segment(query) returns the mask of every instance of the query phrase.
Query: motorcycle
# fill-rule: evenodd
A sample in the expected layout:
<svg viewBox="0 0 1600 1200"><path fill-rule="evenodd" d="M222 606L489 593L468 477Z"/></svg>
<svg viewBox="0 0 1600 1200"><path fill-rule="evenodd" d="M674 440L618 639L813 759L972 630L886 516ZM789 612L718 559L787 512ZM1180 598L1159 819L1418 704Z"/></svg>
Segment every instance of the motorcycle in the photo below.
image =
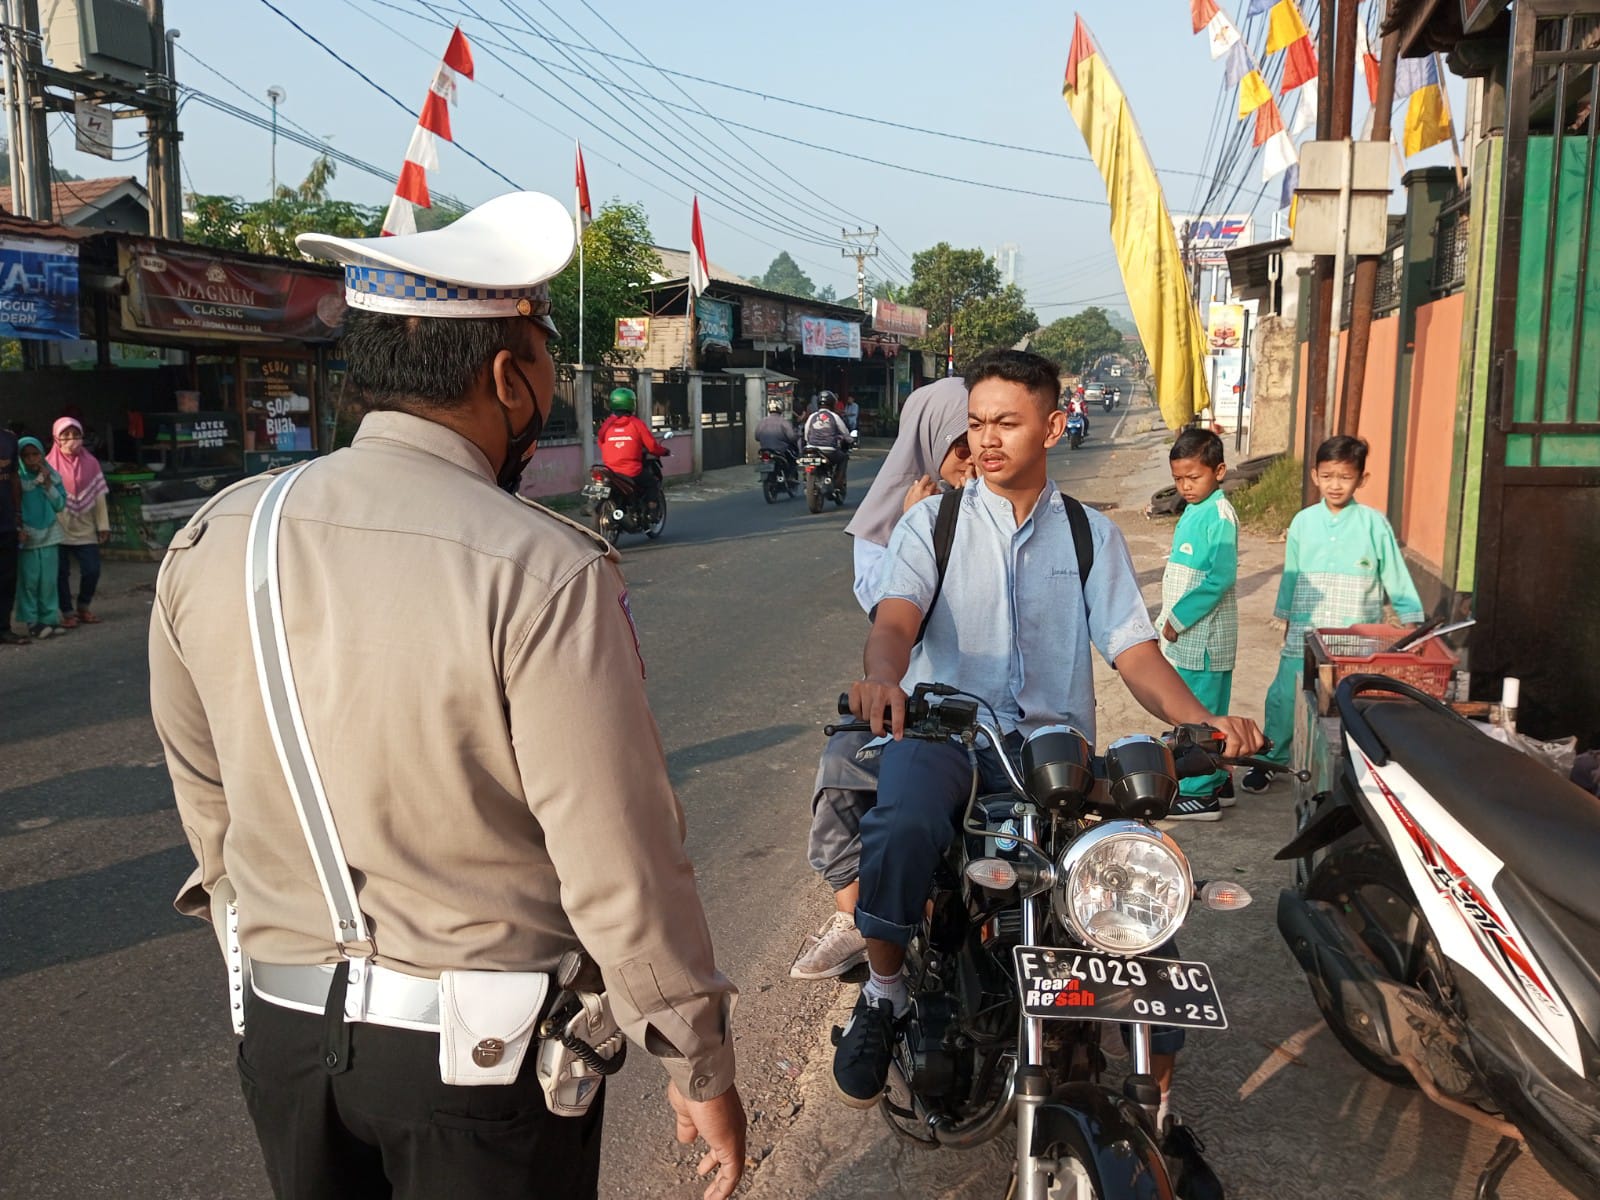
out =
<svg viewBox="0 0 1600 1200"><path fill-rule="evenodd" d="M598 463L591 468L590 480L582 489L581 495L591 503L591 514L598 530L615 546L623 533L643 533L650 541L659 538L664 530L667 517L667 503L660 460L655 455L645 455L644 471L636 478L621 475ZM646 495L653 490L657 505L653 513L647 511ZM673 435L670 429L660 434L661 441L669 441Z"/></svg>
<svg viewBox="0 0 1600 1200"><path fill-rule="evenodd" d="M757 474L766 503L774 503L781 494L791 498L796 494L799 485L799 478L796 460L792 454L761 449L757 469Z"/></svg>
<svg viewBox="0 0 1600 1200"><path fill-rule="evenodd" d="M1296 836L1277 857L1297 861L1297 886L1280 893L1277 922L1332 1033L1362 1068L1395 1085L1419 1087L1433 1102L1501 1136L1479 1177L1476 1197L1495 1200L1501 1178L1525 1146L1553 1178L1578 1196L1600 1196L1600 906L1589 883L1600 852L1600 801L1518 751L1485 735L1446 706L1405 683L1379 676L1352 676L1334 693L1346 755L1332 787L1304 806Z"/></svg>
<svg viewBox="0 0 1600 1200"><path fill-rule="evenodd" d="M833 500L837 506L843 506L846 494L846 485L843 481L843 457L837 465L828 451L808 447L798 460L798 466L805 476L805 488L809 513L820 513L826 501ZM842 446L837 453L848 456L848 448Z"/></svg>
<svg viewBox="0 0 1600 1200"><path fill-rule="evenodd" d="M1081 412L1075 410L1068 413L1066 428L1070 449L1078 450L1087 434L1087 417Z"/></svg>
<svg viewBox="0 0 1600 1200"><path fill-rule="evenodd" d="M1016 762L996 727L979 719L982 699L942 685L920 684L907 699L905 737L960 743L973 763L972 790L958 836L939 865L923 921L907 948L906 972L912 1008L898 1029L881 1113L897 1134L929 1147L972 1148L1015 1126L1017 1151L1009 1194L1017 1200L1171 1200L1174 1188L1156 1122L1161 1095L1152 1070L1151 1024L1223 1029L1228 1025L1210 969L1200 962L1147 957L1172 937L1196 903L1217 910L1243 909L1251 899L1236 883L1197 883L1173 838L1153 827L1176 799L1179 778L1254 760L1221 758L1221 734L1205 726L1180 727L1161 739L1141 735L1120 739L1097 759L1081 734L1065 725L1042 728L1026 738ZM1119 1092L1102 1082L1101 1026L1106 1021L1128 1025L1132 1070ZM976 749L980 736L999 749L1011 791L980 796ZM826 727L827 734L869 730L858 721Z"/></svg>
<svg viewBox="0 0 1600 1200"><path fill-rule="evenodd" d="M1112 411L1117 401L1118 396L1115 390L1110 388L1103 389L1102 396L1101 395L1104 410L1108 413Z"/></svg>

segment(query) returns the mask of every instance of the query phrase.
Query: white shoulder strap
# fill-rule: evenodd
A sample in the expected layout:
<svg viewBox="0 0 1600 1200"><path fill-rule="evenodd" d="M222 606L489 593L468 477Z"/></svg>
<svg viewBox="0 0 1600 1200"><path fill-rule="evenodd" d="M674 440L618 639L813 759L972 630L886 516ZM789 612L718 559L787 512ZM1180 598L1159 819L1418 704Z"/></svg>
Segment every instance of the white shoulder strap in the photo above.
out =
<svg viewBox="0 0 1600 1200"><path fill-rule="evenodd" d="M273 478L254 510L248 536L247 573L247 604L256 672L272 738L327 904L336 944L343 955L356 958L370 957L374 950L307 735L285 637L278 565L279 536L284 501L307 464L303 464Z"/></svg>

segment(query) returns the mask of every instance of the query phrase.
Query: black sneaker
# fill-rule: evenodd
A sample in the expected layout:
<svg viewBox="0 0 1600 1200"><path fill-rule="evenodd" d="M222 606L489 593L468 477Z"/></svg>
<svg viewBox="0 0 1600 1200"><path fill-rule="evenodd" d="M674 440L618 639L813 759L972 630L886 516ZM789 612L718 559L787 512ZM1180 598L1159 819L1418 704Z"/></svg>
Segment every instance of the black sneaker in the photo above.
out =
<svg viewBox="0 0 1600 1200"><path fill-rule="evenodd" d="M873 1004L863 992L856 1003L851 1019L842 1030L836 1030L836 1050L833 1071L835 1087L841 1099L850 1106L863 1109L874 1107L885 1089L891 1060L895 1021L892 1001L886 998Z"/></svg>
<svg viewBox="0 0 1600 1200"><path fill-rule="evenodd" d="M1257 794L1265 792L1271 784L1272 777L1270 773L1260 768L1251 768L1240 782L1240 786L1247 792Z"/></svg>
<svg viewBox="0 0 1600 1200"><path fill-rule="evenodd" d="M1231 772L1216 794L1222 808L1230 808L1236 806L1236 795Z"/></svg>
<svg viewBox="0 0 1600 1200"><path fill-rule="evenodd" d="M1208 796L1192 796L1180 795L1173 804L1167 815L1170 820L1207 821L1221 821L1221 803L1216 793Z"/></svg>
<svg viewBox="0 0 1600 1200"><path fill-rule="evenodd" d="M1204 1144L1189 1126L1182 1124L1175 1119L1169 1119L1160 1152L1177 1166L1174 1175L1174 1192L1182 1200L1224 1200L1225 1193L1222 1183L1203 1158Z"/></svg>

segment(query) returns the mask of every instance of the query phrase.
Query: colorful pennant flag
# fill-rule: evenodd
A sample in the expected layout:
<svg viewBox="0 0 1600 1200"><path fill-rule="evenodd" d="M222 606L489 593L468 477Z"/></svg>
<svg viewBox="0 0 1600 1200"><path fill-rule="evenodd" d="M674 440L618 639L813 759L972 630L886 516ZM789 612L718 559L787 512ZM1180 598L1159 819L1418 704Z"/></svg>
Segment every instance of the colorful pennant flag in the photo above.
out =
<svg viewBox="0 0 1600 1200"><path fill-rule="evenodd" d="M1315 128L1318 116L1319 96L1319 85L1314 77L1301 89L1291 129L1292 136L1297 137Z"/></svg>
<svg viewBox="0 0 1600 1200"><path fill-rule="evenodd" d="M590 196L584 161L581 149L581 143L576 144L575 185L575 208L580 236L583 229L587 228L593 219Z"/></svg>
<svg viewBox="0 0 1600 1200"><path fill-rule="evenodd" d="M1226 13L1219 11L1206 27L1211 57L1213 61L1222 58L1229 53L1232 47L1243 42L1240 33Z"/></svg>
<svg viewBox="0 0 1600 1200"><path fill-rule="evenodd" d="M1294 0L1280 0L1269 10L1269 26L1266 50L1269 54L1278 52L1309 36L1309 30Z"/></svg>
<svg viewBox="0 0 1600 1200"><path fill-rule="evenodd" d="M1183 428L1210 403L1205 373L1207 345L1191 295L1176 232L1156 172L1123 92L1080 17L1076 20L1062 94L1106 184L1110 208L1111 234L1133 316L1149 361L1153 394L1158 397L1165 422L1174 430Z"/></svg>
<svg viewBox="0 0 1600 1200"><path fill-rule="evenodd" d="M1452 138L1453 130L1435 56L1430 55L1424 58L1400 60L1396 66L1396 100L1407 99L1407 109L1402 142L1404 154L1409 157Z"/></svg>
<svg viewBox="0 0 1600 1200"><path fill-rule="evenodd" d="M1288 46L1284 64L1281 92L1286 96L1292 91L1316 80L1318 75L1318 61L1312 38L1308 34Z"/></svg>
<svg viewBox="0 0 1600 1200"><path fill-rule="evenodd" d="M385 236L413 233L416 229L414 209L432 207L426 180L426 171L439 169L437 142L452 142L449 107L456 102L458 75L473 79L474 67L470 45L458 25L454 30L440 65L434 75L416 127L409 142L393 199L385 216L381 232Z"/></svg>
<svg viewBox="0 0 1600 1200"><path fill-rule="evenodd" d="M1262 106L1272 101L1272 92L1258 70L1251 70L1240 83L1238 114L1239 119L1243 120Z"/></svg>
<svg viewBox="0 0 1600 1200"><path fill-rule="evenodd" d="M1364 70L1370 104L1377 105L1380 65L1377 56L1373 54L1365 19L1357 19L1357 51Z"/></svg>
<svg viewBox="0 0 1600 1200"><path fill-rule="evenodd" d="M1276 0L1250 0L1248 11L1248 16L1258 16L1268 13L1273 6Z"/></svg>
<svg viewBox="0 0 1600 1200"><path fill-rule="evenodd" d="M709 267L697 196L693 200L691 235L692 250L690 254L689 283L691 291L697 295L703 294L710 287Z"/></svg>
<svg viewBox="0 0 1600 1200"><path fill-rule="evenodd" d="M1197 34L1204 30L1217 15L1220 11L1214 0L1191 0L1191 9L1193 32Z"/></svg>
<svg viewBox="0 0 1600 1200"><path fill-rule="evenodd" d="M1248 75L1256 71L1247 48L1242 41L1233 46L1229 51L1224 66L1226 84L1230 87L1238 87Z"/></svg>

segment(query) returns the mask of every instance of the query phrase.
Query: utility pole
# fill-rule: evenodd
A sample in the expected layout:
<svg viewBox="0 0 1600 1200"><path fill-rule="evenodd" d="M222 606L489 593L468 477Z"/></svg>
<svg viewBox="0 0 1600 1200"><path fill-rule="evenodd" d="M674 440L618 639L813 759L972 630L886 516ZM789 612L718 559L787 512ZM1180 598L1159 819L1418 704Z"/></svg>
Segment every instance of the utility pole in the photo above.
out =
<svg viewBox="0 0 1600 1200"><path fill-rule="evenodd" d="M1381 258L1363 255L1356 260L1350 332L1339 427L1340 432L1354 436L1358 431L1364 396L1364 380L1370 342L1377 277ZM1380 73L1374 109L1370 140L1381 144L1390 140L1400 34L1396 31L1386 34L1381 44Z"/></svg>
<svg viewBox="0 0 1600 1200"><path fill-rule="evenodd" d="M846 258L855 257L857 266L858 300L858 308L866 311L866 283L865 262L867 258L879 256L879 250L875 243L881 231L875 226L870 232L859 228L853 233L842 228L841 235L846 242L866 243L854 250L847 249L841 250L841 256Z"/></svg>
<svg viewBox="0 0 1600 1200"><path fill-rule="evenodd" d="M1328 141L1349 136L1354 71L1356 0L1321 0L1320 12L1317 140ZM1315 449L1325 437L1328 381L1336 367L1328 353L1330 333L1342 315L1333 311L1334 270L1343 271L1343 263L1335 263L1332 255L1316 256L1313 268L1313 306L1308 355L1308 366L1302 496L1307 506L1313 501L1311 466ZM1349 29L1343 28L1347 14Z"/></svg>

